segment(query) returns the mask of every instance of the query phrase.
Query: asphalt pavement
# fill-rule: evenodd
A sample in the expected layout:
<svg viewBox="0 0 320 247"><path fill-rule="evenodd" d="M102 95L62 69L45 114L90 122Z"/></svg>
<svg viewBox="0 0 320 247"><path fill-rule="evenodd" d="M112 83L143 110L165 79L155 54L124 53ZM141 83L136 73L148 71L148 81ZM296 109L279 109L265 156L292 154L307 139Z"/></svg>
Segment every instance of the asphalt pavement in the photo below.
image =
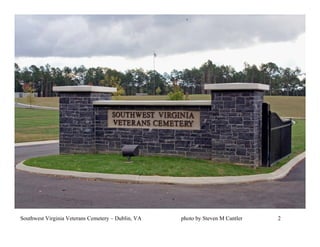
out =
<svg viewBox="0 0 320 247"><path fill-rule="evenodd" d="M45 156L50 155L54 155L59 153L59 146L58 142L48 142L47 144L37 143L39 144L31 145L25 145L21 144L16 146L15 149L15 164L17 164L22 161L33 157Z"/></svg>
<svg viewBox="0 0 320 247"><path fill-rule="evenodd" d="M235 184L215 185L181 185L159 184L146 184L123 182L97 181L93 179L86 179L56 176L42 175L16 170L15 175L15 207L18 208L305 208L305 160L303 160L291 170L291 172L283 179L272 181ZM29 157L46 155L58 153L58 143L53 144L26 146L20 146L15 148L16 156L16 164Z"/></svg>

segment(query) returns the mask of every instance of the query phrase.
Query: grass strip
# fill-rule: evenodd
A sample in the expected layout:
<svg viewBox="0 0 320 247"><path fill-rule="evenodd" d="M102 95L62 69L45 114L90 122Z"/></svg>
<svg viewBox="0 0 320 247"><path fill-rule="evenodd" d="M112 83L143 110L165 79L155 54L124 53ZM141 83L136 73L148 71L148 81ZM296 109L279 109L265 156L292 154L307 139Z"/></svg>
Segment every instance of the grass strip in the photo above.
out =
<svg viewBox="0 0 320 247"><path fill-rule="evenodd" d="M73 155L55 155L30 159L24 162L26 165L51 169L70 170L74 171L102 173L119 174L152 175L182 177L192 177L215 176L234 176L260 174L265 171L261 169L255 169L245 166L220 163L214 163L211 161L178 157L156 156L144 156L134 157L132 163L126 163L127 159L119 154L77 154Z"/></svg>

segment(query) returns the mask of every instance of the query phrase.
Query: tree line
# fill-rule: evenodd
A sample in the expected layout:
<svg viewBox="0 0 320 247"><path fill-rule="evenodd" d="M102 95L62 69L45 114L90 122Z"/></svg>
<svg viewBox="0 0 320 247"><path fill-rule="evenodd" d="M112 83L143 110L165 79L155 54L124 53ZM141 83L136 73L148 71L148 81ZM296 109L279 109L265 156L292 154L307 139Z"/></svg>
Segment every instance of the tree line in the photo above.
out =
<svg viewBox="0 0 320 247"><path fill-rule="evenodd" d="M121 72L114 69L98 67L94 68L87 68L83 66L71 68L66 66L63 68L52 67L48 64L40 67L33 65L29 67L20 68L15 62L15 92L35 92L40 97L50 97L56 95L52 90L52 86L83 85L109 86L118 88L117 95L134 95L138 94L159 95L167 95L174 88L178 86L185 94L205 94L204 84L215 83L248 82L261 83L270 85L269 95L305 95L305 87L306 83L305 74L302 74L300 69L282 68L271 62L258 66L245 63L243 71L236 71L232 66L226 65L219 66L209 60L197 68L178 70L173 70L169 73L160 74L155 70L146 71L140 68L136 69L130 69L124 72Z"/></svg>

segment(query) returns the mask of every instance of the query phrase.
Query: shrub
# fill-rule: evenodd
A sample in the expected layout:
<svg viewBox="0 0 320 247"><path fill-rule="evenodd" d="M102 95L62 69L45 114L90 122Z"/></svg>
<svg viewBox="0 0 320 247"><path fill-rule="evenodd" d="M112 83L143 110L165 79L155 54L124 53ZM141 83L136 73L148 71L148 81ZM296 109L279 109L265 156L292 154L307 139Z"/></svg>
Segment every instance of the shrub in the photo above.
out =
<svg viewBox="0 0 320 247"><path fill-rule="evenodd" d="M174 91L171 91L168 95L169 99L172 100L183 100L184 98L184 94L183 92L178 85L174 85L173 90Z"/></svg>

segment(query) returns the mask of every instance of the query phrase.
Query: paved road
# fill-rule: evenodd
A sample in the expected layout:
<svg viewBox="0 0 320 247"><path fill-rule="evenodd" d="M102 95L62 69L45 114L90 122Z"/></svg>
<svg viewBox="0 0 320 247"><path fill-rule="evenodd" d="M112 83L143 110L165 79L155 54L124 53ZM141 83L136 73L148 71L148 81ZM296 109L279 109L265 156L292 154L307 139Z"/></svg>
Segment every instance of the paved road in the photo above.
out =
<svg viewBox="0 0 320 247"><path fill-rule="evenodd" d="M29 146L25 146L15 147L15 162L16 164L26 159L33 157L43 156L50 155L58 154L59 152L59 144L57 143L53 144L45 144Z"/></svg>
<svg viewBox="0 0 320 247"><path fill-rule="evenodd" d="M216 185L196 186L145 184L121 183L49 176L33 174L16 170L15 179L15 207L18 208L305 208L305 162L301 161L290 173L286 178L277 181L230 185ZM16 147L16 163L28 157L58 153L58 144L52 144L48 145L43 145L23 147Z"/></svg>
<svg viewBox="0 0 320 247"><path fill-rule="evenodd" d="M15 102L15 107L19 108L38 109L53 110L59 110L59 108L57 107L52 107L40 106L27 104L23 104L21 103Z"/></svg>

